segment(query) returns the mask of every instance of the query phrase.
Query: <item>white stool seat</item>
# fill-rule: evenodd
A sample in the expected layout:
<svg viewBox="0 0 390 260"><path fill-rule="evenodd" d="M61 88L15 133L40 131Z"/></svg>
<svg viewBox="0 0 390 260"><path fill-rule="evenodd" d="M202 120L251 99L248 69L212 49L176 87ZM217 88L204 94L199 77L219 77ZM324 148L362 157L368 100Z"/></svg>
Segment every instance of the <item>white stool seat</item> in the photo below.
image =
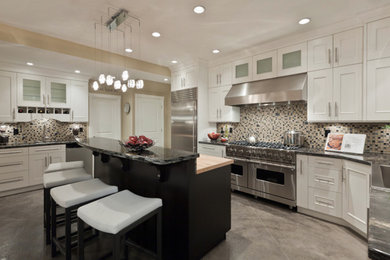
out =
<svg viewBox="0 0 390 260"><path fill-rule="evenodd" d="M72 183L78 182L90 179L92 178L92 176L86 172L84 168L75 168L77 169L73 169L62 171L51 172L43 175L43 182L44 188L50 188L59 186Z"/></svg>
<svg viewBox="0 0 390 260"><path fill-rule="evenodd" d="M90 226L103 232L114 234L118 233L120 231L156 209L162 206L162 200L158 198L148 198L139 196L127 190L123 190L123 191L95 201L83 206L78 209L77 216Z"/></svg>
<svg viewBox="0 0 390 260"><path fill-rule="evenodd" d="M84 168L84 161L73 161L71 162L65 162L53 163L49 164L49 165L44 172L47 173L66 170L78 168Z"/></svg>
<svg viewBox="0 0 390 260"><path fill-rule="evenodd" d="M100 198L117 192L118 188L115 186L111 186L104 183L98 179L87 180L54 188L50 189L50 195L59 206L66 208Z"/></svg>

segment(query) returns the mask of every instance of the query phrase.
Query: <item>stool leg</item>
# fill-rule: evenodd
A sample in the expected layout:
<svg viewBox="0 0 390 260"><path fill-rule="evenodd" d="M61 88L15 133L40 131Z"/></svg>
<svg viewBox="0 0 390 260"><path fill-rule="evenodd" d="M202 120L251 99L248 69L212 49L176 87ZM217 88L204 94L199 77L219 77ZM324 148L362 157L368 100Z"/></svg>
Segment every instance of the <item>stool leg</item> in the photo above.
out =
<svg viewBox="0 0 390 260"><path fill-rule="evenodd" d="M115 234L114 236L113 243L113 259L116 260L120 260L120 243L121 245L120 240L121 236L119 234Z"/></svg>
<svg viewBox="0 0 390 260"><path fill-rule="evenodd" d="M68 208L66 208L65 211L65 252L66 260L70 260L71 258L71 219L71 210Z"/></svg>
<svg viewBox="0 0 390 260"><path fill-rule="evenodd" d="M50 190L45 188L44 191L44 222L46 237L46 243L47 245L50 244L51 240L50 235L51 230L50 229L50 208Z"/></svg>
<svg viewBox="0 0 390 260"><path fill-rule="evenodd" d="M162 259L162 211L160 208L157 214L157 233L156 231L157 239L157 259L160 260Z"/></svg>
<svg viewBox="0 0 390 260"><path fill-rule="evenodd" d="M51 221L51 256L54 257L56 256L57 251L56 244L53 240L57 238L56 233L56 221L57 223L56 216L56 203L51 197L51 217L50 215Z"/></svg>
<svg viewBox="0 0 390 260"><path fill-rule="evenodd" d="M78 259L80 260L84 260L84 223L79 217L78 219Z"/></svg>

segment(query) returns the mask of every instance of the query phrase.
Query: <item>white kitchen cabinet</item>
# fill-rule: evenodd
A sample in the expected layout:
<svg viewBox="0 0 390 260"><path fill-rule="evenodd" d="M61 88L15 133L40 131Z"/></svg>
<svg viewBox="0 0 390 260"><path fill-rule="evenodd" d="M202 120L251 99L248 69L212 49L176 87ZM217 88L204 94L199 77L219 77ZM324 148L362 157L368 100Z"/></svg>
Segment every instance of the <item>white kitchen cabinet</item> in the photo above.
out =
<svg viewBox="0 0 390 260"><path fill-rule="evenodd" d="M88 122L88 99L89 101L88 94L88 82L86 81L77 81L73 80L75 81L71 81L71 120L73 122Z"/></svg>
<svg viewBox="0 0 390 260"><path fill-rule="evenodd" d="M20 74L20 72L17 76L17 82L18 86L17 91L17 106L25 106L42 107L46 106L46 101L47 101L46 97L45 84L45 77L37 75L25 74Z"/></svg>
<svg viewBox="0 0 390 260"><path fill-rule="evenodd" d="M219 86L230 85L232 84L232 81L231 64L229 63L221 65L217 66L216 66L209 69L209 87L215 87Z"/></svg>
<svg viewBox="0 0 390 260"><path fill-rule="evenodd" d="M13 73L0 71L0 94L1 92L0 99L0 122L12 122L16 119L15 102L16 79L16 73Z"/></svg>
<svg viewBox="0 0 390 260"><path fill-rule="evenodd" d="M28 148L13 148L11 149L0 149L0 192L15 189L24 187L28 186Z"/></svg>
<svg viewBox="0 0 390 260"><path fill-rule="evenodd" d="M372 22L367 24L367 60L371 60L383 58L390 57L390 17Z"/></svg>
<svg viewBox="0 0 390 260"><path fill-rule="evenodd" d="M333 36L328 36L321 38L312 40L308 42L308 71L313 71L317 70L328 69L332 67L332 60L333 40Z"/></svg>
<svg viewBox="0 0 390 260"><path fill-rule="evenodd" d="M302 73L307 72L307 42L279 49L278 50L278 59L277 63L278 69L278 76L284 76Z"/></svg>
<svg viewBox="0 0 390 260"><path fill-rule="evenodd" d="M370 166L348 161L345 160L343 170L343 181L344 185L343 200L343 217L347 222L361 231L366 234L367 232L367 219L369 204L369 198L370 178L371 168Z"/></svg>
<svg viewBox="0 0 390 260"><path fill-rule="evenodd" d="M197 87L198 81L198 68L196 67L192 67L190 68L172 73L171 82L171 91L175 91L184 89Z"/></svg>
<svg viewBox="0 0 390 260"><path fill-rule="evenodd" d="M358 28L354 29L343 32L338 33L334 35L334 67L349 65L355 64L362 63L363 59L363 27Z"/></svg>
<svg viewBox="0 0 390 260"><path fill-rule="evenodd" d="M333 77L331 68L326 70L321 70L308 73L308 99L307 103L308 115L308 122L325 121L330 121L332 118L332 104L333 94L332 85Z"/></svg>
<svg viewBox="0 0 390 260"><path fill-rule="evenodd" d="M212 122L217 122L219 118L220 100L220 88L216 87L212 88L209 88L208 92L209 108L209 112L208 110L209 116L209 121Z"/></svg>
<svg viewBox="0 0 390 260"><path fill-rule="evenodd" d="M252 61L253 67L252 65L253 69L252 76L253 80L261 80L276 77L277 75L277 50L257 55L253 57L253 63Z"/></svg>
<svg viewBox="0 0 390 260"><path fill-rule="evenodd" d="M309 192L309 209L328 215L340 218L342 217L342 194L338 192L334 192L326 190L317 189L310 187L308 188Z"/></svg>
<svg viewBox="0 0 390 260"><path fill-rule="evenodd" d="M209 122L240 122L240 107L226 106L225 103L225 98L228 92L230 91L231 85L228 85L220 87L209 88L208 94L209 102Z"/></svg>
<svg viewBox="0 0 390 260"><path fill-rule="evenodd" d="M62 79L56 78L51 78L47 77L45 81L46 83L45 96L46 94L46 107L65 108L69 108L71 104L71 85L69 80Z"/></svg>
<svg viewBox="0 0 390 260"><path fill-rule="evenodd" d="M367 62L367 86L366 90L367 102L367 116L366 121L386 121L386 122L390 120L390 104L389 100L390 94L390 58L384 58L386 59L373 60Z"/></svg>
<svg viewBox="0 0 390 260"><path fill-rule="evenodd" d="M217 145L200 143L198 145L198 153L200 154L204 154L217 157L225 157L226 155L226 147L223 145Z"/></svg>
<svg viewBox="0 0 390 260"><path fill-rule="evenodd" d="M304 155L297 155L297 163L296 167L297 181L297 206L299 207L308 208L308 156Z"/></svg>
<svg viewBox="0 0 390 260"><path fill-rule="evenodd" d="M171 74L171 91L176 91L181 89L181 73L177 72L175 72Z"/></svg>
<svg viewBox="0 0 390 260"><path fill-rule="evenodd" d="M252 57L248 57L248 58L241 59L233 62L232 65L232 73L233 75L232 80L232 84L237 84L245 82L248 82L252 80Z"/></svg>

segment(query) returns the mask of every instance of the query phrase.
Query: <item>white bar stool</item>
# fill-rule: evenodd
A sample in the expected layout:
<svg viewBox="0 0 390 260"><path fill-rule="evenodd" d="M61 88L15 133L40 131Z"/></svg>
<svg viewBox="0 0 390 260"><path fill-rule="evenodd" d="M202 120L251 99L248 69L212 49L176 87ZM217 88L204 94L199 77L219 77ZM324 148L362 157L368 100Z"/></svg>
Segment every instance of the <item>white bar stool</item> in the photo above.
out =
<svg viewBox="0 0 390 260"><path fill-rule="evenodd" d="M95 201L77 209L78 223L78 252L79 260L84 260L84 223L99 231L113 235L113 259L117 260L120 259L120 254L121 238L138 225L155 216L157 217L157 249L155 254L148 250L144 249L130 241L126 241L125 250L127 260L127 245L131 245L143 250L154 255L157 259L161 259L162 255L162 234L161 230L162 204L162 200L158 198L148 198L139 196L127 190L125 190Z"/></svg>
<svg viewBox="0 0 390 260"><path fill-rule="evenodd" d="M53 188L50 190L51 200L51 254L53 258L57 253L57 247L60 252L64 254L67 260L71 260L71 250L72 246L71 241L71 211L85 204L100 198L116 193L119 189L115 186L108 185L97 179L93 179ZM57 230L56 209L57 205L65 209L65 245L63 245L57 237Z"/></svg>
<svg viewBox="0 0 390 260"><path fill-rule="evenodd" d="M46 244L50 244L51 239L50 238L50 192L51 188L57 187L63 185L82 181L87 180L93 177L87 173L84 168L73 168L65 170L47 173L43 175L44 197L44 224L46 236ZM52 163L49 167L53 165Z"/></svg>
<svg viewBox="0 0 390 260"><path fill-rule="evenodd" d="M46 168L44 172L47 173L67 170L79 168L84 168L84 161L73 161L69 162L66 162L52 163Z"/></svg>

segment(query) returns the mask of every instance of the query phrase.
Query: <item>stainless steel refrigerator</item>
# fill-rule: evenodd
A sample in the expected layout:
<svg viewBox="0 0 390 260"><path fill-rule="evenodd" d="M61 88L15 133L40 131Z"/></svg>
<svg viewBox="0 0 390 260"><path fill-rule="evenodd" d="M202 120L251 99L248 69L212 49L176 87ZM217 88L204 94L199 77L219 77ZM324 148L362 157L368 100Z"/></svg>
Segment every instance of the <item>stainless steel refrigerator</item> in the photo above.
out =
<svg viewBox="0 0 390 260"><path fill-rule="evenodd" d="M197 152L197 88L188 89L171 92L171 129L172 133L171 138L172 142L172 148L177 149L184 150L192 152Z"/></svg>

